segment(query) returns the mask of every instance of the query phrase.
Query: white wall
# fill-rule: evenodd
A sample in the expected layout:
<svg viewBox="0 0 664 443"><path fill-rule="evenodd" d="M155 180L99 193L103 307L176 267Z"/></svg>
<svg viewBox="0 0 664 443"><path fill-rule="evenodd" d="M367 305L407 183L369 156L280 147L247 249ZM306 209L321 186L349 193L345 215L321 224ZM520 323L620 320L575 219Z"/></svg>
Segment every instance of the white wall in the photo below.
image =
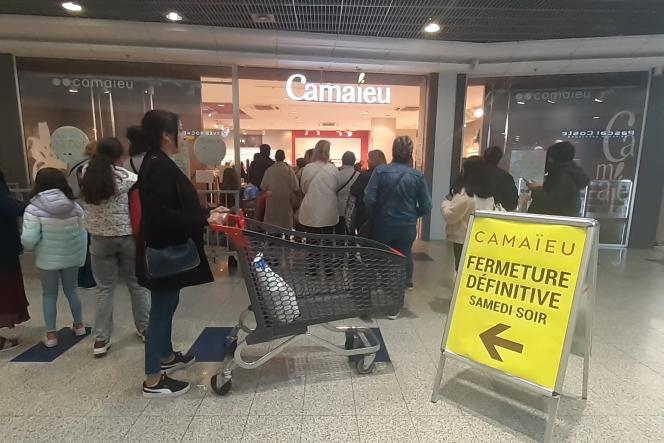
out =
<svg viewBox="0 0 664 443"><path fill-rule="evenodd" d="M271 155L272 159L277 149L284 149L286 156L286 162L291 163L292 139L292 132L289 130L266 130L262 138L263 142L268 144L272 147ZM234 140L233 133L232 130L224 141L226 144L226 156L223 161L224 163L228 161L234 161ZM256 148L241 148L241 156L243 161L247 159L252 160L254 155L259 150ZM252 134L252 131L248 131L248 134Z"/></svg>
<svg viewBox="0 0 664 443"><path fill-rule="evenodd" d="M432 193L433 207L431 216L430 235L430 240L441 240L445 238L445 224L440 211L440 204L449 191L451 168L451 159L454 124L456 89L456 74L439 73L438 89L434 156Z"/></svg>
<svg viewBox="0 0 664 443"><path fill-rule="evenodd" d="M329 137L325 139L330 141L330 160L340 167L342 155L347 151L350 151L354 153L358 162L361 157L361 153L362 139L353 137L343 138L333 138ZM296 147L296 157L303 157L306 150L314 147L317 142L323 138L300 137L302 138L296 138L295 149Z"/></svg>
<svg viewBox="0 0 664 443"><path fill-rule="evenodd" d="M371 118L371 132L370 137L369 150L378 149L383 151L387 159L388 163L392 161L392 146L396 133L396 118Z"/></svg>

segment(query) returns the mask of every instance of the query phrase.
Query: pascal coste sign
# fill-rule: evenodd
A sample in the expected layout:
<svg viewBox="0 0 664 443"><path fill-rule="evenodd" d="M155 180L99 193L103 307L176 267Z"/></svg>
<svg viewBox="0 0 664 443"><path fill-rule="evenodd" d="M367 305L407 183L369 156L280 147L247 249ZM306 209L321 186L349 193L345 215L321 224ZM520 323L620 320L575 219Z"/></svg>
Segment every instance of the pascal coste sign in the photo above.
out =
<svg viewBox="0 0 664 443"><path fill-rule="evenodd" d="M298 101L341 103L391 104L391 87L373 86L337 85L338 84L324 83L317 84L311 83L307 83L306 77L302 74L293 74L288 79L286 83L286 93L291 100ZM297 95L293 88L293 83L298 83L304 86L304 91L302 95Z"/></svg>

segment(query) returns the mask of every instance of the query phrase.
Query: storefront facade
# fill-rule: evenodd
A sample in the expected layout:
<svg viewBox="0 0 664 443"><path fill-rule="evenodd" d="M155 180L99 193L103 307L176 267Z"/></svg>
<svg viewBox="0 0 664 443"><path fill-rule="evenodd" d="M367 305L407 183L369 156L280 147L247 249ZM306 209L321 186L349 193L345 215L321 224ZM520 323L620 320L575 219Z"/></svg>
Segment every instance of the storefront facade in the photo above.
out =
<svg viewBox="0 0 664 443"><path fill-rule="evenodd" d="M648 72L629 73L470 79L468 83L463 134L462 157L482 154L487 147L500 146L505 152L502 166L513 174L521 192L525 191L525 179L542 183L544 177L545 149L556 142L569 141L576 146L576 161L590 178L590 186L582 194L582 208L579 215L599 219L601 226L601 243L612 246L628 246L640 164L651 77Z"/></svg>

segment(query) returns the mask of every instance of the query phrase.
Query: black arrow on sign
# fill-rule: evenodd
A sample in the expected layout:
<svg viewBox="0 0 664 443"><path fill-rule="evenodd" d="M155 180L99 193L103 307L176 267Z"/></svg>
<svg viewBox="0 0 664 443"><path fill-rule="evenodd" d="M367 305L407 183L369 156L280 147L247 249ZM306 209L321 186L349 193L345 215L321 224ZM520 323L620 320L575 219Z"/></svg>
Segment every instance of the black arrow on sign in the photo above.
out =
<svg viewBox="0 0 664 443"><path fill-rule="evenodd" d="M510 328L510 326L500 323L479 334L480 338L492 359L502 362L502 359L496 348L496 346L504 348L518 353L522 353L524 345L504 338L498 337L499 334Z"/></svg>

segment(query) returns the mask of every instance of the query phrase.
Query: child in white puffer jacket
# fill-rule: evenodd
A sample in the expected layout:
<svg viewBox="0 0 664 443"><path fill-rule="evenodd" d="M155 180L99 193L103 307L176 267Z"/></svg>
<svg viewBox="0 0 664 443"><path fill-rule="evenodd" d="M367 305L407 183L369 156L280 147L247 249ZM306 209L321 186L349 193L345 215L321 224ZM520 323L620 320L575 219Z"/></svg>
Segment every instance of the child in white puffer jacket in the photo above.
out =
<svg viewBox="0 0 664 443"><path fill-rule="evenodd" d="M87 246L87 235L83 223L83 210L74 200L73 194L62 171L54 168L44 168L37 173L30 203L25 211L21 239L24 249L29 251L34 250L43 290L43 308L46 327L46 337L43 343L48 347L55 347L59 343L56 331L57 301L60 280L72 313L74 333L78 336L86 335L86 330L83 324L81 302L77 292L77 280L78 270L85 262Z"/></svg>

